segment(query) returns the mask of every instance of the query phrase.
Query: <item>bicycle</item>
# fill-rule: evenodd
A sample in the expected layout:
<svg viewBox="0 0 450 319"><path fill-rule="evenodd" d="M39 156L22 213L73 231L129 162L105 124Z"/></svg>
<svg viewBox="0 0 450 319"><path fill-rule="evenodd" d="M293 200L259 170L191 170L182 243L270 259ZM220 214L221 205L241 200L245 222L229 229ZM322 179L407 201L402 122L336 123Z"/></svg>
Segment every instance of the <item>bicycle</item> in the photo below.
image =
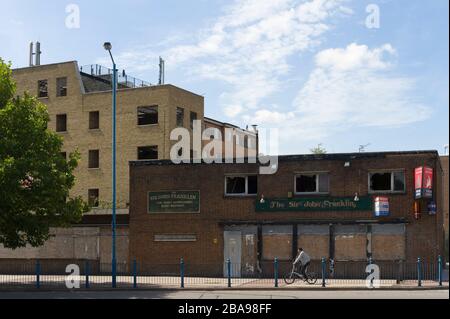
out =
<svg viewBox="0 0 450 319"><path fill-rule="evenodd" d="M315 272L309 272L307 268L305 272L306 277L296 271L296 265L293 265L292 270L285 275L284 280L287 285L293 284L294 283L296 279L300 279L306 282L311 285L315 284L317 282L318 276Z"/></svg>

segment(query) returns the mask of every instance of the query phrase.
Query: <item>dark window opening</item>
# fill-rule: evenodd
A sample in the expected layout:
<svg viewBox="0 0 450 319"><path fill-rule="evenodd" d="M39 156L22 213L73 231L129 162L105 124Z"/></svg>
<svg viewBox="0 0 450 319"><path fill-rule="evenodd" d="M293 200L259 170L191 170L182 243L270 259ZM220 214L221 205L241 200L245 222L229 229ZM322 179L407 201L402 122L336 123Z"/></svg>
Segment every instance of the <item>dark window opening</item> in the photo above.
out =
<svg viewBox="0 0 450 319"><path fill-rule="evenodd" d="M303 193L316 192L316 175L301 175L296 178L296 192L299 193Z"/></svg>
<svg viewBox="0 0 450 319"><path fill-rule="evenodd" d="M60 115L56 115L56 131L59 132L66 132L67 130L67 115L65 114L58 114Z"/></svg>
<svg viewBox="0 0 450 319"><path fill-rule="evenodd" d="M92 111L94 112L89 112L89 129L99 129L99 111Z"/></svg>
<svg viewBox="0 0 450 319"><path fill-rule="evenodd" d="M226 176L226 195L257 195L257 175L250 175L248 176Z"/></svg>
<svg viewBox="0 0 450 319"><path fill-rule="evenodd" d="M46 80L39 80L38 83L38 97L41 98L48 97L48 81Z"/></svg>
<svg viewBox="0 0 450 319"><path fill-rule="evenodd" d="M141 107L138 107L138 125L147 125L158 124L158 106L145 106Z"/></svg>
<svg viewBox="0 0 450 319"><path fill-rule="evenodd" d="M404 191L405 189L405 179L404 172L394 172L394 191Z"/></svg>
<svg viewBox="0 0 450 319"><path fill-rule="evenodd" d="M99 189L89 189L88 192L88 202L89 206L94 207L98 207L99 205Z"/></svg>
<svg viewBox="0 0 450 319"><path fill-rule="evenodd" d="M176 123L178 127L183 127L184 123L184 109L179 107L177 107L176 114Z"/></svg>
<svg viewBox="0 0 450 319"><path fill-rule="evenodd" d="M295 182L295 189L296 193L329 193L329 173L318 173L316 174L305 174L297 175Z"/></svg>
<svg viewBox="0 0 450 319"><path fill-rule="evenodd" d="M89 150L89 168L99 168L99 150Z"/></svg>
<svg viewBox="0 0 450 319"><path fill-rule="evenodd" d="M138 160L157 160L158 158L158 146L147 146L143 147L138 147Z"/></svg>
<svg viewBox="0 0 450 319"><path fill-rule="evenodd" d="M251 176L248 176L248 194L257 194L257 176L255 175Z"/></svg>
<svg viewBox="0 0 450 319"><path fill-rule="evenodd" d="M371 190L376 191L390 191L391 189L391 173L375 173L371 175L370 185L371 183Z"/></svg>
<svg viewBox="0 0 450 319"><path fill-rule="evenodd" d="M58 97L67 96L67 78L65 77L61 77L63 78L57 78L57 95Z"/></svg>
<svg viewBox="0 0 450 319"><path fill-rule="evenodd" d="M226 193L229 194L245 194L245 190L246 178L244 177L227 177L226 182Z"/></svg>

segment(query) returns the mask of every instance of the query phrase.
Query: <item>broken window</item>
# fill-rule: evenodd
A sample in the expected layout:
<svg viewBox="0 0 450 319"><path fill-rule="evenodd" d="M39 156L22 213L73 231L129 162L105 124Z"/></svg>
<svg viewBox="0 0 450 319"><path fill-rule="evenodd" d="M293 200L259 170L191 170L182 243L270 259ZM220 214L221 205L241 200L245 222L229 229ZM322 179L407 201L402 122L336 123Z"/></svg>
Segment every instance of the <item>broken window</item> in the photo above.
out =
<svg viewBox="0 0 450 319"><path fill-rule="evenodd" d="M46 80L39 80L38 83L38 96L39 98L43 98L48 97L48 81Z"/></svg>
<svg viewBox="0 0 450 319"><path fill-rule="evenodd" d="M89 189L88 192L88 202L89 206L94 207L98 207L99 205L99 189Z"/></svg>
<svg viewBox="0 0 450 319"><path fill-rule="evenodd" d="M57 115L56 116L56 132L66 132L67 130L67 115L65 114L59 114Z"/></svg>
<svg viewBox="0 0 450 319"><path fill-rule="evenodd" d="M405 191L405 176L403 171L396 171L394 172L374 172L369 174L369 190L372 192L401 192Z"/></svg>
<svg viewBox="0 0 450 319"><path fill-rule="evenodd" d="M184 109L179 107L177 107L176 114L176 123L178 127L183 127L184 123Z"/></svg>
<svg viewBox="0 0 450 319"><path fill-rule="evenodd" d="M60 77L62 78L57 78L57 95L58 97L67 96L67 78L65 77Z"/></svg>
<svg viewBox="0 0 450 319"><path fill-rule="evenodd" d="M257 175L250 175L248 176L226 176L226 195L257 195Z"/></svg>
<svg viewBox="0 0 450 319"><path fill-rule="evenodd" d="M158 106L141 106L143 107L138 107L138 125L149 125L158 124Z"/></svg>
<svg viewBox="0 0 450 319"><path fill-rule="evenodd" d="M138 160L157 160L158 158L158 146L146 146L142 147L138 147Z"/></svg>
<svg viewBox="0 0 450 319"><path fill-rule="evenodd" d="M93 112L89 112L89 129L99 129L99 111L91 111Z"/></svg>
<svg viewBox="0 0 450 319"><path fill-rule="evenodd" d="M89 150L89 168L99 168L99 150Z"/></svg>
<svg viewBox="0 0 450 319"><path fill-rule="evenodd" d="M306 193L329 193L329 173L308 173L306 174L302 174L296 175L295 182L295 190L297 194Z"/></svg>

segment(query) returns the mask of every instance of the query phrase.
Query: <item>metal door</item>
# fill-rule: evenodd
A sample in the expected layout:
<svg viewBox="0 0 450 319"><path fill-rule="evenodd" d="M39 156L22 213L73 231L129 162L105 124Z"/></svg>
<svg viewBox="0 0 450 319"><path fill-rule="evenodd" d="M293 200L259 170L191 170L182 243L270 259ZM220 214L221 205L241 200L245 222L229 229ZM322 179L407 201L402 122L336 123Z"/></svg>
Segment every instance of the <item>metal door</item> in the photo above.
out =
<svg viewBox="0 0 450 319"><path fill-rule="evenodd" d="M226 277L228 274L228 269L227 260L230 259L231 263L231 277L241 277L241 258L242 250L241 252L242 240L242 233L239 231L224 231L224 276Z"/></svg>

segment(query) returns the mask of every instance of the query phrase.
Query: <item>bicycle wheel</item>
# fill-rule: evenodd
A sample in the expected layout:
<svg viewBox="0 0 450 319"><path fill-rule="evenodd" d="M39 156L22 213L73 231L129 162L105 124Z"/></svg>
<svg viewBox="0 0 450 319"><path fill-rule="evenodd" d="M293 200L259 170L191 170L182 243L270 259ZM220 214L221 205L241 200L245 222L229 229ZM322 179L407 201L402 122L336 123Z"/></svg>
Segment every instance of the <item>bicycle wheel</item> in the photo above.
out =
<svg viewBox="0 0 450 319"><path fill-rule="evenodd" d="M312 285L316 283L318 279L318 275L315 272L311 272L307 274L306 282L311 285Z"/></svg>
<svg viewBox="0 0 450 319"><path fill-rule="evenodd" d="M293 284L295 281L296 277L295 273L291 272L285 275L284 280L287 285Z"/></svg>

